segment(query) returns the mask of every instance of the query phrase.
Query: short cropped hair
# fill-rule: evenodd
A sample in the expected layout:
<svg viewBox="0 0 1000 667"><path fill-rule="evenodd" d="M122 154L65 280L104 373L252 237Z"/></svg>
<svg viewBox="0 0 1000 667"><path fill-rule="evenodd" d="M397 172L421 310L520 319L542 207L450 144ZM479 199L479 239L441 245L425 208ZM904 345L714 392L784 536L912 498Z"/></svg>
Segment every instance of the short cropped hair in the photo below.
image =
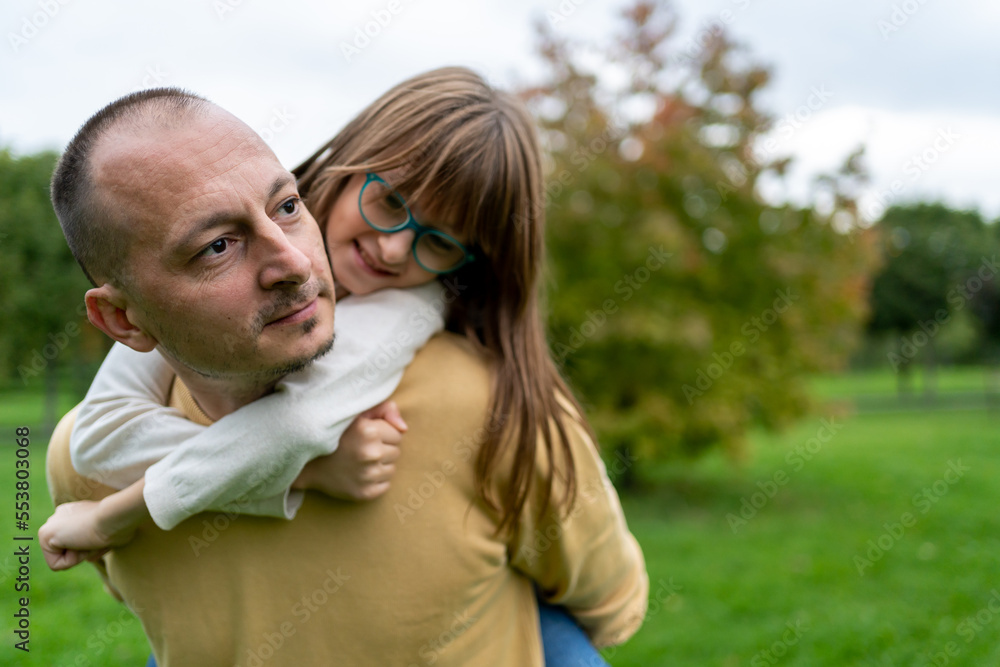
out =
<svg viewBox="0 0 1000 667"><path fill-rule="evenodd" d="M52 203L70 249L87 277L94 286L99 286L98 280L122 285L127 273L127 256L129 241L123 223L106 206L95 190L91 172L91 158L96 145L109 130L123 123L138 125L152 120L169 123L176 120L186 112L203 108L210 104L206 99L178 88L155 88L126 95L103 107L85 123L70 142L55 168L51 184Z"/></svg>

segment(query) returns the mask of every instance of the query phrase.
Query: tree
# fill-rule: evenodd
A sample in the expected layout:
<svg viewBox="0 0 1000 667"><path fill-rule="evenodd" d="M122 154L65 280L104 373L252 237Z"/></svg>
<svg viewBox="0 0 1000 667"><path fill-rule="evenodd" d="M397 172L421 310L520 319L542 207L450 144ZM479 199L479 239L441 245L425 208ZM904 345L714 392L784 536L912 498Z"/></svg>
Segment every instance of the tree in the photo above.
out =
<svg viewBox="0 0 1000 667"><path fill-rule="evenodd" d="M755 421L774 428L802 416L809 409L804 374L841 367L855 344L866 313L870 274L877 263L875 232L858 227L852 188L864 177L860 154L851 155L844 169L821 182L832 203L827 211L765 203L760 190L763 181L780 182L789 161L770 156L760 140L773 121L756 106L756 96L770 76L719 28L699 37L697 50L674 43L677 16L668 2L642 2L624 11L624 30L608 48L584 48L560 39L540 25L540 51L549 71L545 82L524 92L542 125L544 141L552 157L546 188L552 261L550 330L555 354L587 402L604 441L644 460L697 453L717 444L738 453L747 427ZM614 88L607 79L627 82Z"/></svg>
<svg viewBox="0 0 1000 667"><path fill-rule="evenodd" d="M0 367L8 378L16 379L16 386L29 388L44 385L46 396L46 426L54 425L57 413L59 370L71 362L80 363L82 356L91 359L99 358L107 348L98 332L88 324L83 307L83 295L89 284L69 250L49 201L49 182L57 157L54 153L47 152L15 158L7 149L0 152L0 305L4 313L4 325L0 334Z"/></svg>
<svg viewBox="0 0 1000 667"><path fill-rule="evenodd" d="M871 296L872 317L867 327L872 334L891 334L895 346L888 356L890 364L899 373L901 393L907 389L910 366L915 359L924 358L932 379L937 356L935 340L938 332L966 307L979 323L984 337L994 337L1000 329L995 257L998 247L995 228L987 226L977 212L952 210L942 204L921 204L890 207L878 224L883 232L887 262L875 279ZM927 387L933 393L933 380Z"/></svg>

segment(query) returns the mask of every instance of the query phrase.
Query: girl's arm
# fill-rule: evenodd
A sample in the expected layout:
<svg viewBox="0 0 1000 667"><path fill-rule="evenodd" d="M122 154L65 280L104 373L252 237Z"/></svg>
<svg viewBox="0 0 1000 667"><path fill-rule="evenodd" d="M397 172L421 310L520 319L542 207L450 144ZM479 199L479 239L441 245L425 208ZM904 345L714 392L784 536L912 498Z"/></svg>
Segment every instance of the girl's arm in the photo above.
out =
<svg viewBox="0 0 1000 667"><path fill-rule="evenodd" d="M254 499L267 498L278 499L275 515L291 518L301 503L302 493L288 488L309 460L332 452L354 417L392 394L415 351L443 326L444 301L440 285L436 284L405 290L385 290L362 297L349 297L337 304L337 339L332 352L305 370L285 378L273 393L198 431L178 444L175 436L169 453L147 469L143 494L153 520L162 528L169 529L189 516L209 509L252 512ZM142 431L142 441L120 443L121 447L142 448L150 438L159 438L159 429L148 427Z"/></svg>
<svg viewBox="0 0 1000 667"><path fill-rule="evenodd" d="M399 444L403 434L408 428L394 401L387 401L361 414L354 420L341 438L339 445L333 453L310 460L292 484L293 489L312 489L331 497L357 501L374 499L387 491L391 480L395 473L395 462L400 454Z"/></svg>
<svg viewBox="0 0 1000 667"><path fill-rule="evenodd" d="M185 418L180 410L167 406L175 377L173 370L158 351L140 353L119 343L115 343L100 368L77 414L70 440L70 454L73 467L84 476L117 489L123 489L142 479L147 469L181 445L204 431L206 427ZM267 498L248 498L241 508L244 513L268 516L286 516L286 492Z"/></svg>
<svg viewBox="0 0 1000 667"><path fill-rule="evenodd" d="M68 569L85 560L100 556L109 548L129 543L136 529L150 516L142 496L144 483L141 479L125 489L110 495L99 501L84 501L65 503L58 506L53 514L39 530L39 542L48 565L54 570Z"/></svg>
<svg viewBox="0 0 1000 667"><path fill-rule="evenodd" d="M122 489L141 479L148 467L168 454L180 443L197 435L204 428L183 417L179 410L167 406L175 374L159 352L141 353L116 342L102 364L78 412L70 440L70 455L73 466L80 474L117 489Z"/></svg>
<svg viewBox="0 0 1000 667"><path fill-rule="evenodd" d="M331 496L359 500L369 500L385 492L395 471L395 461L399 455L398 444L406 427L394 402L389 401L359 415L346 431L336 452L308 463L293 485L297 488L314 488ZM151 517L143 496L145 481L141 479L131 485L98 501L80 501L60 504L39 531L39 542L48 565L54 570L68 569L85 560L99 557L109 549L129 542L140 525Z"/></svg>

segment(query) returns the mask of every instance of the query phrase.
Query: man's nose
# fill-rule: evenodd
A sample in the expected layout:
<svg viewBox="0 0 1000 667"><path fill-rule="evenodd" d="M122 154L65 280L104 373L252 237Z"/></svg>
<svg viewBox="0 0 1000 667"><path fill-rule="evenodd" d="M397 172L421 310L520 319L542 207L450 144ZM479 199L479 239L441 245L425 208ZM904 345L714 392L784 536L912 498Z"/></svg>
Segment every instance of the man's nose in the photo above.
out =
<svg viewBox="0 0 1000 667"><path fill-rule="evenodd" d="M260 284L265 289L279 288L284 285L294 285L306 283L312 275L312 263L310 257L289 238L281 227L269 220L259 237L261 269L260 274Z"/></svg>
<svg viewBox="0 0 1000 667"><path fill-rule="evenodd" d="M389 234L383 233L379 234L378 242L383 261L387 264L392 265L402 264L407 258L412 246L415 234L412 229Z"/></svg>

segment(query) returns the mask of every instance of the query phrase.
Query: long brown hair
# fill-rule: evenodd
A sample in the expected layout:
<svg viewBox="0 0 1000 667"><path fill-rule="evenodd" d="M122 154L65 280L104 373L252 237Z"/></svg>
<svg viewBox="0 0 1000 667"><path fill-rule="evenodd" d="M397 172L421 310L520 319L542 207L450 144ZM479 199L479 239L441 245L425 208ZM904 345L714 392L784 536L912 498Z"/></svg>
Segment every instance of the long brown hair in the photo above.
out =
<svg viewBox="0 0 1000 667"><path fill-rule="evenodd" d="M567 419L576 421L592 435L583 413L552 361L544 330L539 294L545 254L543 192L540 154L533 120L518 98L489 86L481 77L466 68L443 68L419 75L397 85L364 110L327 144L294 170L301 191L317 220L325 220L353 173L399 171L392 184L411 202L419 203L429 219L454 221L457 234L465 234L478 259L456 272L453 284L465 286L451 305L447 314L447 329L464 335L493 361L496 368L490 408L491 424L476 461L476 490L500 518L498 532L516 528L534 480L538 443L545 448L549 465L544 476L540 514L551 504L562 510L572 506L577 491L574 461L567 438ZM488 482L512 456L509 484L501 495L492 491ZM565 479L564 495L553 498L555 476Z"/></svg>

